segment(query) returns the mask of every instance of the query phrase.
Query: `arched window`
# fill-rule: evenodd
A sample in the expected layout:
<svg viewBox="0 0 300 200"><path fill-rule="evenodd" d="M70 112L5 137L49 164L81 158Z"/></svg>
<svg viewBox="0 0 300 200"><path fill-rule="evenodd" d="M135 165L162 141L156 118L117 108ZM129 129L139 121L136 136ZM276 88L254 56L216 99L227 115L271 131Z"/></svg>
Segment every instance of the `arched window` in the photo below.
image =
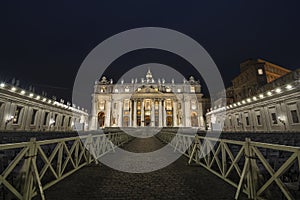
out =
<svg viewBox="0 0 300 200"><path fill-rule="evenodd" d="M198 127L198 116L196 112L192 112L191 115L191 126L194 127Z"/></svg>

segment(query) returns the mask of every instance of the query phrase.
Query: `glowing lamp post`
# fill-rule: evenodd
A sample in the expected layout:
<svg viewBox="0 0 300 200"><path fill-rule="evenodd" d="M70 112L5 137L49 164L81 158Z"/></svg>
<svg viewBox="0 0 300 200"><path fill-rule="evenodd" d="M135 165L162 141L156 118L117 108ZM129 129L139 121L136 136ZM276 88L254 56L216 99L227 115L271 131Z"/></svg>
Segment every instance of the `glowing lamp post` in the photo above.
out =
<svg viewBox="0 0 300 200"><path fill-rule="evenodd" d="M55 122L56 121L52 118L50 118L49 125L50 129L54 126Z"/></svg>
<svg viewBox="0 0 300 200"><path fill-rule="evenodd" d="M10 115L12 116L8 116L5 122L5 130L9 122L11 122L14 118L14 116Z"/></svg>
<svg viewBox="0 0 300 200"><path fill-rule="evenodd" d="M286 130L286 124L283 118L279 117L278 116L278 121L284 125L284 130Z"/></svg>

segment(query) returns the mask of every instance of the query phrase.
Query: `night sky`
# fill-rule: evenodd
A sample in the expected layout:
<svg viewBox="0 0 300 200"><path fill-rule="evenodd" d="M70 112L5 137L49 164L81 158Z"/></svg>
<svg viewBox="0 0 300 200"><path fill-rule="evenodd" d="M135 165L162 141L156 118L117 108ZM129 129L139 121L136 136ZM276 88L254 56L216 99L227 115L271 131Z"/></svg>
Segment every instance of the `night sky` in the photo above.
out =
<svg viewBox="0 0 300 200"><path fill-rule="evenodd" d="M70 99L74 79L78 69L86 56L97 45L110 36L129 29L149 26L170 28L181 32L193 38L207 50L217 65L223 77L226 86L230 85L230 81L239 73L239 63L246 59L259 57L293 70L300 67L299 49L300 45L300 16L299 11L300 5L299 1L255 1L190 1L92 1L61 1L1 1L0 6L1 35L0 40L0 63L1 69L0 80L8 82L14 77L20 80L20 86L27 88L30 84L35 86L37 91L46 90L49 98L55 94L59 98ZM131 53L123 56L111 65L106 75L117 79L127 70L137 65L150 62L158 62L179 68L189 65L175 55L165 52L150 50L144 50ZM199 74L194 74L193 70L185 70L185 76L193 75L200 79Z"/></svg>

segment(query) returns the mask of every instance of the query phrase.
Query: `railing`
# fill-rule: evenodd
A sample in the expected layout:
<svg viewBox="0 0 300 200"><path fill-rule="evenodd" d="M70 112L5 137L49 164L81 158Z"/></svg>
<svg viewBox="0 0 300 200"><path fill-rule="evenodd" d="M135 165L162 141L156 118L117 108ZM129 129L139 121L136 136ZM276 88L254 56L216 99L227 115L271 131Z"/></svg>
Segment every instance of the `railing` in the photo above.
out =
<svg viewBox="0 0 300 200"><path fill-rule="evenodd" d="M241 192L245 193L249 199L294 199L298 198L299 185L300 147L295 147L282 145L254 142L247 138L245 141L238 141L205 137L170 133L166 132L162 132L156 135L160 140L171 145L175 151L179 151L189 158L188 164L196 163L208 170L236 188L235 199L238 199Z"/></svg>
<svg viewBox="0 0 300 200"><path fill-rule="evenodd" d="M120 132L121 133L113 133L97 135L89 135L78 137L65 138L37 141L33 138L28 142L8 144L1 144L0 147L1 156L0 177L0 193L2 189L2 195L3 199L23 199L28 200L37 195L41 195L41 199L45 199L44 191L64 178L75 172L81 168L93 162L99 163L96 159L111 151L114 151L114 147L124 144L133 138L124 133Z"/></svg>

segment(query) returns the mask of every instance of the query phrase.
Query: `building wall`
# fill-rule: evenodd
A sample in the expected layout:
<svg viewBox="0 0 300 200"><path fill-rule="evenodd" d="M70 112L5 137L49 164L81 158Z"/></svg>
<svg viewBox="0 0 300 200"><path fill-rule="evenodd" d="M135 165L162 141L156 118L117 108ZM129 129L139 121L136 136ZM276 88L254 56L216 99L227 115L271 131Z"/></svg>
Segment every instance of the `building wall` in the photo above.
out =
<svg viewBox="0 0 300 200"><path fill-rule="evenodd" d="M114 84L110 81L103 78L95 83L94 92L92 100L92 115L90 125L93 130L104 127L113 126L123 127L126 126L134 127L143 126L158 126L156 127L170 126L168 121L172 121L171 126L186 126L189 127L194 126L204 128L205 124L204 122L203 111L201 88L200 84L191 77L189 80L184 80L184 83L179 84L171 83L166 83L163 81L154 81L151 74L145 81L137 82L139 81L133 79L131 83ZM148 115L144 112L150 113L151 123L147 124L148 123L145 118ZM146 102L150 102L151 109L147 111ZM104 121L102 118L103 114L105 117ZM167 108L171 105L171 109Z"/></svg>
<svg viewBox="0 0 300 200"><path fill-rule="evenodd" d="M240 64L241 73L233 79L232 84L233 84L234 98L235 101L239 101L250 96L255 95L256 90L264 85L273 81L285 75L291 71L282 67L261 59L250 59Z"/></svg>
<svg viewBox="0 0 300 200"><path fill-rule="evenodd" d="M300 128L300 87L299 83L300 73L299 69L294 71L279 79L261 88L259 94L253 96L235 103L226 106L226 112L224 112L225 107L213 109L207 113L207 118L210 129L214 123L218 123L222 117L225 119L223 130L231 132L249 131L252 132L274 132L278 131L283 132L299 132Z"/></svg>
<svg viewBox="0 0 300 200"><path fill-rule="evenodd" d="M0 89L0 130L27 131L67 131L74 130L76 124L86 128L88 127L88 116L87 112L40 96L36 94L23 90L20 88L2 83Z"/></svg>

